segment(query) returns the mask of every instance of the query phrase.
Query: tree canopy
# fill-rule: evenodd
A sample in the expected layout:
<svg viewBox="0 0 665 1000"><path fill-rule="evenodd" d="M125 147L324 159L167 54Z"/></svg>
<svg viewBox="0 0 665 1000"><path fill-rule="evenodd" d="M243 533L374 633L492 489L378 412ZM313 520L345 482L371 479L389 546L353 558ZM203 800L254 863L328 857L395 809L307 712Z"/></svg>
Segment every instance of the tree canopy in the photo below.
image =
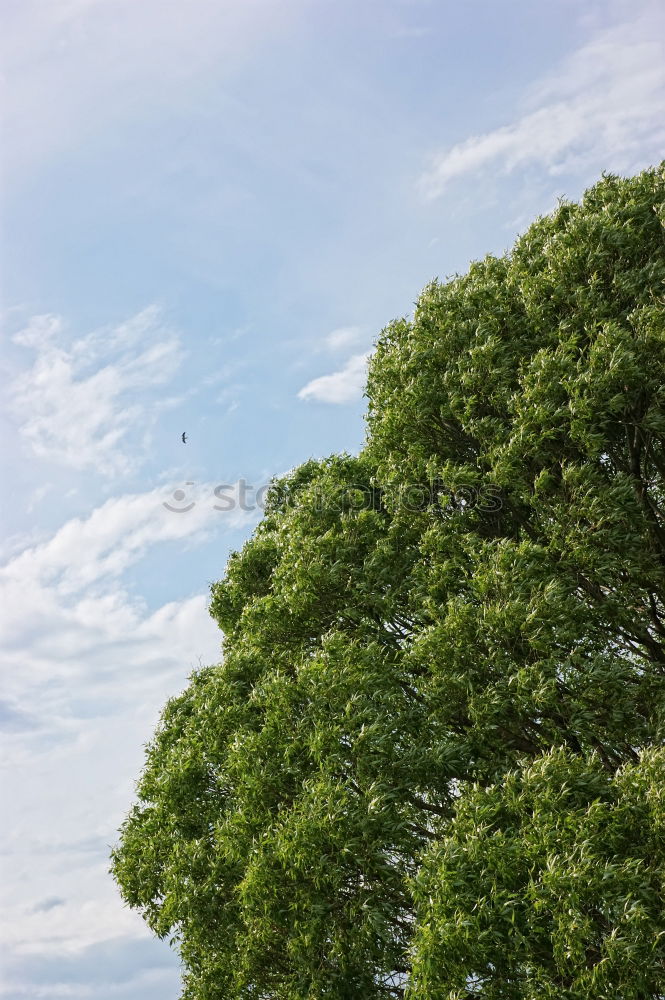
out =
<svg viewBox="0 0 665 1000"><path fill-rule="evenodd" d="M643 1000L665 996L665 308L665 170L662 165L627 180L607 175L581 198L534 222L509 253L474 263L466 274L425 287L412 319L397 320L381 333L369 367L366 447L358 454L308 462L272 485L262 522L211 590L210 610L223 632L223 663L195 671L185 692L166 704L112 863L125 900L140 911L155 934L175 940L184 964L184 1000L388 1000L543 1000Z"/></svg>

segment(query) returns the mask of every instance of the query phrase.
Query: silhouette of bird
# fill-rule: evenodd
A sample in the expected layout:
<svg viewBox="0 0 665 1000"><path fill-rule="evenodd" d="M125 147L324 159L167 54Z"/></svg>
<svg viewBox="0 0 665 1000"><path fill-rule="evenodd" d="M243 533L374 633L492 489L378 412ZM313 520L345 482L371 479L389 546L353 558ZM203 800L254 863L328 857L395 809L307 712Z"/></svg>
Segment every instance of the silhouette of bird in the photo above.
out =
<svg viewBox="0 0 665 1000"><path fill-rule="evenodd" d="M186 432L183 432L181 438L183 443L186 443L187 439L187 437Z"/></svg>

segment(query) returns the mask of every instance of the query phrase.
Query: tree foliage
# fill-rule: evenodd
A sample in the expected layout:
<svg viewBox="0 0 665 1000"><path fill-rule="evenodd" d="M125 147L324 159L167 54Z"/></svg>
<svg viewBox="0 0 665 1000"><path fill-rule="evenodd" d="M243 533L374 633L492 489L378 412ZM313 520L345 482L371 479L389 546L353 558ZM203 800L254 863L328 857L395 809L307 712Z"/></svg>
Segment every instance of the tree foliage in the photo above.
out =
<svg viewBox="0 0 665 1000"><path fill-rule="evenodd" d="M465 275L424 288L413 319L391 323L378 340L368 379L367 444L361 454L309 462L273 485L262 522L211 592L211 611L224 633L224 662L195 672L185 693L167 703L112 862L126 902L139 909L155 933L175 939L183 959L186 1000L332 998L454 1000L476 996L492 1000L637 1000L665 996L665 753L662 746L665 714L665 174L662 166L627 180L606 176L575 203L536 221L507 255L474 263Z"/></svg>

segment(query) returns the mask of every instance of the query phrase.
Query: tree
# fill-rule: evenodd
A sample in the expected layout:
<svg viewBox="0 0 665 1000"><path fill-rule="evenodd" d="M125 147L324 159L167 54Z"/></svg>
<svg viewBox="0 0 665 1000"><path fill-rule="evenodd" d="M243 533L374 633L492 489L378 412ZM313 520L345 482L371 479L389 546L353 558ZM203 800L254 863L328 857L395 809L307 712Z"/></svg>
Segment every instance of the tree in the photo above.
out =
<svg viewBox="0 0 665 1000"><path fill-rule="evenodd" d="M195 673L186 691L166 706L112 862L125 901L140 910L155 933L176 940L183 960L187 1000L338 998L437 1000L471 997L641 1000L665 995L663 724L665 704L665 244L665 171L662 166L626 180L607 175L576 204L565 204L533 224L507 255L473 264L467 274L424 288L413 320L393 322L380 336L369 372L367 443L361 454L309 462L273 485L261 525L212 589L211 612L224 632L224 661Z"/></svg>

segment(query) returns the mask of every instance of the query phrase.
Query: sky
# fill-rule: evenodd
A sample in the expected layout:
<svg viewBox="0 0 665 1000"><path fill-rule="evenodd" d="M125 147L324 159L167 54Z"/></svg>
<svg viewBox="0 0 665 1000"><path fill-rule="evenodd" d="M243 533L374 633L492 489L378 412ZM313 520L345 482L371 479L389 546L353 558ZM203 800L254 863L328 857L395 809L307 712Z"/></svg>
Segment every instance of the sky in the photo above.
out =
<svg viewBox="0 0 665 1000"><path fill-rule="evenodd" d="M0 548L1 762L1 1000L177 1000L180 980L177 957L125 907L108 873L110 848L132 800L144 753L164 702L182 690L192 669L220 660L220 634L207 613L208 589L260 518L261 487L305 459L362 447L365 367L374 339L391 319L411 314L420 289L435 276L444 281L487 253L503 253L536 216L552 210L560 197L574 200L605 171L628 175L662 160L665 148L665 6L648 0L291 0L4 0L0 6L2 128L0 274L3 481Z"/></svg>

